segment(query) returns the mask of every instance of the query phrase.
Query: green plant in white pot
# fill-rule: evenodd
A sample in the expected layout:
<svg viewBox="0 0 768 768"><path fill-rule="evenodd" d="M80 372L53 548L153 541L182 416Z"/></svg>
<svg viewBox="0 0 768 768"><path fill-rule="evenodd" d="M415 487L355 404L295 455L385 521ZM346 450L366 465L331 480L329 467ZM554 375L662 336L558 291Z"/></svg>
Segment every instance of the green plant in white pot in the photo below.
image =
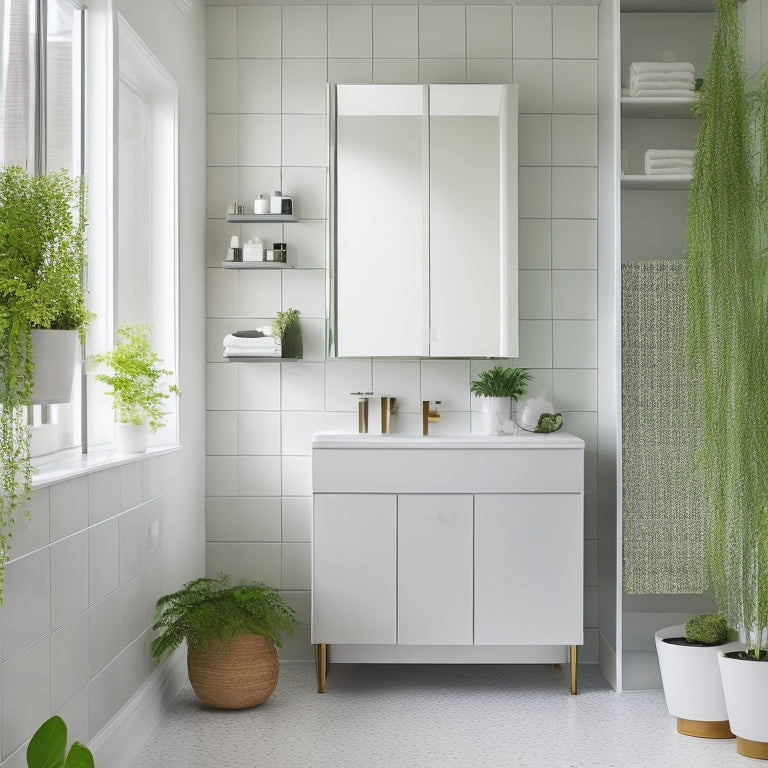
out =
<svg viewBox="0 0 768 768"><path fill-rule="evenodd" d="M86 261L86 237L85 186L83 180L73 178L64 170L31 176L20 166L0 168L0 350L0 531L0 597L1 601L3 567L9 556L10 538L16 508L30 496L32 471L27 410L32 402L64 402L70 399L78 334L83 341L86 326L91 316L86 308L83 284ZM55 339L53 351L66 350L66 366L59 361L53 364L53 370L63 371L63 389L34 382L46 362L36 338L38 333L65 336L67 340Z"/></svg>
<svg viewBox="0 0 768 768"><path fill-rule="evenodd" d="M505 422L510 420L512 400L516 401L526 393L528 383L533 377L525 368L507 367L498 365L484 371L479 372L470 384L470 391L480 399L483 415L483 430L485 434L496 434L500 433Z"/></svg>
<svg viewBox="0 0 768 768"><path fill-rule="evenodd" d="M161 367L162 360L152 347L150 340L151 330L149 326L138 324L121 324L117 331L117 343L106 353L94 355L92 359L94 364L111 368L111 373L97 373L96 379L109 387L106 394L112 397L115 416L118 447L125 452L140 453L146 450L148 431L153 432L164 425L166 413L163 409L163 402L173 394L180 394L179 388L167 380L174 375L172 371Z"/></svg>

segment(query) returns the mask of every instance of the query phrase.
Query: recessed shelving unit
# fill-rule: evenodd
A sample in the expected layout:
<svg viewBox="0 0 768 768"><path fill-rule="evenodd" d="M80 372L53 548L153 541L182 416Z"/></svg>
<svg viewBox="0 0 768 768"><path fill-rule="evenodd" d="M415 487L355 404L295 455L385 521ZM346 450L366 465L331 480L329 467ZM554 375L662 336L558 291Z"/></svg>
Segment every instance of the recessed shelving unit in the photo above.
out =
<svg viewBox="0 0 768 768"><path fill-rule="evenodd" d="M226 214L226 221L230 223L254 223L261 222L265 223L278 222L296 222L298 219L295 214Z"/></svg>
<svg viewBox="0 0 768 768"><path fill-rule="evenodd" d="M240 262L232 261L223 261L221 264L222 267L228 269L279 269L294 269L293 265L284 262L266 261L244 261Z"/></svg>
<svg viewBox="0 0 768 768"><path fill-rule="evenodd" d="M623 175L621 178L621 189L644 190L686 190L690 188L691 179L691 175L652 175Z"/></svg>

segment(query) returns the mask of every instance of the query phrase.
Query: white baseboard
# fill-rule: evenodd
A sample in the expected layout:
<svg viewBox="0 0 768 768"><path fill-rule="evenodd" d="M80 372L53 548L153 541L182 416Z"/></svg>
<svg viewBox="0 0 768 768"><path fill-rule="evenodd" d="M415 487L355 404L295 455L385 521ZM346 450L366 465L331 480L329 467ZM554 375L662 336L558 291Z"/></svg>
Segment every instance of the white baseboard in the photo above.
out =
<svg viewBox="0 0 768 768"><path fill-rule="evenodd" d="M119 768L127 768L157 726L169 706L188 682L186 663L186 646L184 645L155 670L152 674L121 709L91 741L88 746L94 756L95 764Z"/></svg>

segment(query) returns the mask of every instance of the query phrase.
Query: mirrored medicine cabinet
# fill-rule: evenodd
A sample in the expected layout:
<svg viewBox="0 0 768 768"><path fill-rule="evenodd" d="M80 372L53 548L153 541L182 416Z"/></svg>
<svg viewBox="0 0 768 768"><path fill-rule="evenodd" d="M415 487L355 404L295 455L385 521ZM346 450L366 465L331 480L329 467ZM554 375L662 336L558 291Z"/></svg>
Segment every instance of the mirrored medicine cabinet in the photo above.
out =
<svg viewBox="0 0 768 768"><path fill-rule="evenodd" d="M340 357L518 357L517 222L517 85L364 85L329 85L331 193L329 355Z"/></svg>

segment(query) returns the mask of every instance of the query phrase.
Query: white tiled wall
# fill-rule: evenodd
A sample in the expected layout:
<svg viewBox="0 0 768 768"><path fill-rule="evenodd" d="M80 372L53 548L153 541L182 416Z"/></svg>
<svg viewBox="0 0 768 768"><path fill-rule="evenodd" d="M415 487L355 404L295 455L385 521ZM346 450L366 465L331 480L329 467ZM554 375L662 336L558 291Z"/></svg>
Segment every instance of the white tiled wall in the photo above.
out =
<svg viewBox="0 0 768 768"><path fill-rule="evenodd" d="M160 593L160 540L154 546L150 532L155 525L162 531L163 512L161 458L150 458L34 490L31 502L29 523L20 514L14 531L12 558L6 567L3 591L0 674L2 682L2 764L24 765L23 745L50 713L61 713L68 725L70 739L88 743L133 695L154 668L149 651L154 604Z"/></svg>
<svg viewBox="0 0 768 768"><path fill-rule="evenodd" d="M585 661L597 659L596 381L597 347L597 6L425 5L258 5L230 0L208 0L208 170L207 305L208 347L207 571L227 570L235 577L261 577L279 587L298 610L303 625L283 651L283 658L309 658L310 438L317 429L357 429L356 402L349 392L363 390L387 391L399 398L395 431L419 432L421 399L441 399L443 416L435 431L468 432L477 418L468 389L472 374L493 362L461 360L325 360L326 126L325 82L517 82L520 86L520 357L512 363L533 369L538 383L551 390L570 430L587 440L585 552ZM269 322L277 309L299 308L304 336L303 362L228 363L221 360L221 339L228 332ZM279 272L220 270L231 234L247 237L259 233L267 242L285 240L295 270ZM299 223L232 226L223 221L227 204L279 188L294 195Z"/></svg>

